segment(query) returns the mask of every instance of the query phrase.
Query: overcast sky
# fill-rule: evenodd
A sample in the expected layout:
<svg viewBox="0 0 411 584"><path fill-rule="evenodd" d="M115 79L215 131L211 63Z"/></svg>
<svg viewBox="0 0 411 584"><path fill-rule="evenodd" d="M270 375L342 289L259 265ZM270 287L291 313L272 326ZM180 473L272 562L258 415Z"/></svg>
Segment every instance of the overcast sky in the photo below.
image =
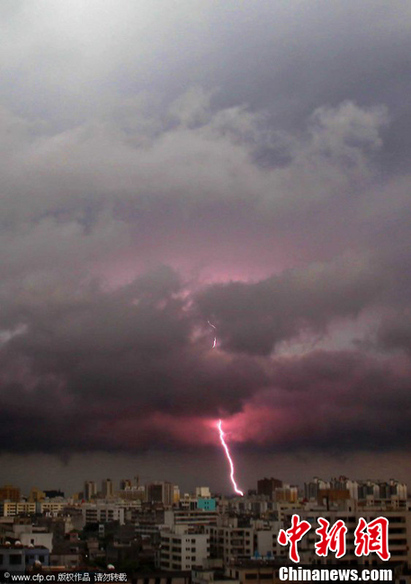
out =
<svg viewBox="0 0 411 584"><path fill-rule="evenodd" d="M223 0L71 0L3 0L0 4L2 28L0 79L0 446L0 480L30 487L80 489L83 480L140 475L142 480L169 479L188 489L200 483L229 493L225 459L218 442L216 421L221 418L237 463L239 485L250 489L261 475L300 483L313 475L411 479L409 460L411 445L411 179L409 165L411 153L411 4L406 0Z"/></svg>

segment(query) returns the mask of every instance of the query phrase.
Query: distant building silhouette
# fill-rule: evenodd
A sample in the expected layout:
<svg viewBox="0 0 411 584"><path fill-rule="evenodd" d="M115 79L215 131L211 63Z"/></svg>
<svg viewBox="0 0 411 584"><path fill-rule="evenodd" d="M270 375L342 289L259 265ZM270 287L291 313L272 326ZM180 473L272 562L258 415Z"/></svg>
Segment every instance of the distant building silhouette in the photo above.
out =
<svg viewBox="0 0 411 584"><path fill-rule="evenodd" d="M3 501L9 501L16 502L20 501L21 497L21 493L19 488L11 485L4 485L4 486L0 488L0 500Z"/></svg>
<svg viewBox="0 0 411 584"><path fill-rule="evenodd" d="M102 496L105 498L110 498L114 496L114 490L113 481L108 478L102 481Z"/></svg>
<svg viewBox="0 0 411 584"><path fill-rule="evenodd" d="M97 486L96 482L92 481L85 481L84 486L84 490L83 495L85 500L90 500L97 495Z"/></svg>
<svg viewBox="0 0 411 584"><path fill-rule="evenodd" d="M264 495L273 500L273 494L276 488L282 488L283 482L280 480L273 478L265 478L257 481L257 491L258 495Z"/></svg>

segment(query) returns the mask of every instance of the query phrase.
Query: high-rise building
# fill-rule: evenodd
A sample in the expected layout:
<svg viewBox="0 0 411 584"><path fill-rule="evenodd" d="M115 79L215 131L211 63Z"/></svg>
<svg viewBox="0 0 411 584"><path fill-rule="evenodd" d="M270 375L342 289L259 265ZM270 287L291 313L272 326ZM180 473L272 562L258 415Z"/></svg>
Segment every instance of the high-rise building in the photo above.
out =
<svg viewBox="0 0 411 584"><path fill-rule="evenodd" d="M113 481L108 478L102 481L102 494L104 498L110 498L114 496L114 490Z"/></svg>
<svg viewBox="0 0 411 584"><path fill-rule="evenodd" d="M146 496L147 502L154 503L162 503L163 505L170 506L174 503L174 484L167 482L153 482L155 483L148 484L146 490Z"/></svg>
<svg viewBox="0 0 411 584"><path fill-rule="evenodd" d="M358 496L359 500L366 499L370 497L376 499L380 499L380 485L374 481L370 480L360 481L358 489Z"/></svg>
<svg viewBox="0 0 411 584"><path fill-rule="evenodd" d="M35 487L32 487L30 493L29 498L29 502L39 502L45 499L46 495L46 493L39 489Z"/></svg>
<svg viewBox="0 0 411 584"><path fill-rule="evenodd" d="M407 486L405 483L401 483L393 479L390 479L388 483L389 487L389 494L392 496L397 496L401 500L407 500Z"/></svg>
<svg viewBox="0 0 411 584"><path fill-rule="evenodd" d="M407 485L399 482L391 478L389 481L374 481L370 480L360 481L357 483L357 494L356 498L361 501L362 500L374 501L381 500L390 500L393 498L403 501L407 501Z"/></svg>
<svg viewBox="0 0 411 584"><path fill-rule="evenodd" d="M295 485L290 485L284 483L282 487L275 489L273 498L274 498L276 502L287 502L296 503L298 499L298 487Z"/></svg>
<svg viewBox="0 0 411 584"><path fill-rule="evenodd" d="M234 521L230 520L231 525L209 525L204 526L204 532L210 536L210 545L212 557L221 558L225 565L234 560L247 560L255 556L255 554L267 557L272 557L276 555L277 537L279 527L279 523L264 526L255 524L248 526L238 526L237 517Z"/></svg>
<svg viewBox="0 0 411 584"><path fill-rule="evenodd" d="M84 486L84 491L83 495L85 500L90 500L97 495L97 486L96 482L92 481L85 481Z"/></svg>
<svg viewBox="0 0 411 584"><path fill-rule="evenodd" d="M330 490L332 484L323 480L318 477L314 477L312 481L308 483L304 483L304 494L305 498L309 500L314 499L318 499L319 493L321 491Z"/></svg>
<svg viewBox="0 0 411 584"><path fill-rule="evenodd" d="M205 562L210 556L210 540L209 535L194 533L186 533L182 534L166 532L164 530L161 534L160 562L160 566L163 570L186 571L191 570L194 566L199 567L203 567Z"/></svg>
<svg viewBox="0 0 411 584"><path fill-rule="evenodd" d="M11 485L4 485L4 486L0 488L0 500L3 501L9 501L16 502L20 501L21 497L20 489Z"/></svg>
<svg viewBox="0 0 411 584"><path fill-rule="evenodd" d="M257 491L258 495L264 495L273 500L273 494L276 488L281 488L283 485L282 481L274 478L265 478L257 481Z"/></svg>
<svg viewBox="0 0 411 584"><path fill-rule="evenodd" d="M127 489L131 489L132 485L132 481L129 479L123 479L121 480L120 481L120 490L122 491Z"/></svg>

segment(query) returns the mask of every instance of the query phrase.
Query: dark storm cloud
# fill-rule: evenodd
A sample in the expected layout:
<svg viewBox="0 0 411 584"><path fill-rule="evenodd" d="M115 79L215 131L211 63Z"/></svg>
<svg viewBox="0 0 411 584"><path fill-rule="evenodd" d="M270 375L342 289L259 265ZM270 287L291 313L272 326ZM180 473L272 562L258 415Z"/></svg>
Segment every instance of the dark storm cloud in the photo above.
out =
<svg viewBox="0 0 411 584"><path fill-rule="evenodd" d="M140 436L138 427L145 418L159 412L177 416L217 416L220 410L227 412L238 411L243 400L267 383L268 377L262 366L254 360L211 354L211 340L208 329L195 341L190 338L198 325L184 298L183 284L176 273L168 268L160 268L115 291L103 291L95 282L76 288L66 289L63 297L49 298L37 305L19 303L15 317L25 324L9 334L1 353L1 403L8 422L3 428L9 439L1 443L9 448L58 450L67 436L67 448L110 448L103 433L99 439L93 432L93 426L100 427L104 421L112 428L113 422L132 417L137 425L133 435ZM148 435L146 428L142 431L139 448L161 439L163 444L170 444L171 438L166 436L167 432L151 428ZM46 445L48 432L53 433L59 424L59 440ZM112 432L109 440L115 447L116 439ZM10 431L14 424L17 431L16 439ZM74 435L69 430L76 419Z"/></svg>
<svg viewBox="0 0 411 584"><path fill-rule="evenodd" d="M410 68L409 6L402 2L297 2L207 3L195 0L122 2L55 3L6 0L0 6L4 27L0 100L0 265L0 391L2 448L15 452L39 451L58 453L92 450L136 451L154 446L169 449L211 443L209 423L221 414L233 428L233 439L264 448L353 451L359 445L370 450L409 446L407 397L409 388L410 230L410 177L406 165L411 151L409 114ZM209 319L217 326L218 346L213 352Z"/></svg>
<svg viewBox="0 0 411 584"><path fill-rule="evenodd" d="M292 270L256 283L249 284L238 282L214 285L199 294L198 300L200 308L204 315L212 314L220 326L222 342L229 350L255 354L269 355L277 343L297 336L305 330L323 333L333 319L348 317L355 318L364 308L372 306L381 296L384 285L384 272L366 261L360 262L356 265L354 258L346 258L338 262L325 265L312 265L308 268Z"/></svg>
<svg viewBox="0 0 411 584"><path fill-rule="evenodd" d="M409 400L411 366L407 360L381 359L356 351L313 351L303 356L279 357L266 361L234 360L216 367L211 360L204 363L199 355L188 367L168 363L168 368L151 357L154 366L144 369L140 359L136 358L136 371L131 375L115 367L113 355L104 355L104 359L86 354L92 363L92 377L81 378L67 372L63 377L48 375L40 376L30 384L3 384L1 433L3 450L15 452L46 452L65 456L73 452L97 450L139 452L152 448L183 451L190 445L204 446L213 442L214 430L204 429L196 436L196 427L202 427L202 419L215 418L221 413L232 416L227 424L233 439L243 443L246 450L293 452L298 450L338 453L361 451L409 450L411 446ZM81 367L86 359L79 351L74 368Z"/></svg>
<svg viewBox="0 0 411 584"><path fill-rule="evenodd" d="M396 313L388 315L383 319L381 325L378 330L377 337L378 346L384 350L389 351L404 351L409 354L411 353L411 316L409 306L403 310L399 309Z"/></svg>
<svg viewBox="0 0 411 584"><path fill-rule="evenodd" d="M397 449L409 451L411 444L409 403L410 379L410 362L404 359L381 360L364 353L348 351L313 351L305 356L277 358L273 364L273 387L254 396L242 414L234 417L230 428L240 442L244 442L244 448L270 452L319 451L337 454L361 451L393 451Z"/></svg>
<svg viewBox="0 0 411 584"><path fill-rule="evenodd" d="M83 450L140 451L154 446L180 450L192 442L205 443L204 430L196 439L190 418L198 424L221 415L243 418L237 438L266 449L292 451L300 449L345 452L357 448L376 450L410 447L408 404L411 366L408 361L374 357L358 351L314 351L295 357L274 356L260 357L235 356L236 345L223 352L211 350L212 336L184 294L184 282L169 268L160 268L115 291L103 291L96 283L84 288L81 298L73 292L67 296L71 302L54 301L38 310L21 310L20 317L26 319L24 327L12 334L3 347L1 367L2 375L3 449L19 452L38 451L63 454ZM299 316L302 302L315 327L324 327L335 317L351 316L370 303L369 288L381 292L373 277L363 279L365 268L350 278L340 265L338 270L330 268L321 279L318 271L283 275L285 289L272 305L253 296L247 306L260 306L260 322L273 321L283 312L287 297L300 299L295 304L289 303L287 320L296 322L290 333L296 334L306 327L308 318ZM243 352L261 353L261 331L245 320L251 340ZM246 311L236 298L236 286L227 285L233 315ZM225 338L232 330L220 319L217 333ZM269 280L268 299L273 295L273 282L282 291L282 279ZM276 328L276 341L289 337L290 330ZM254 410L262 414L258 425L252 424ZM322 306L321 317L314 313L314 306ZM334 298L337 288L346 298ZM253 295L261 289L248 285ZM200 321L204 326L195 339ZM332 292L324 285L332 281Z"/></svg>

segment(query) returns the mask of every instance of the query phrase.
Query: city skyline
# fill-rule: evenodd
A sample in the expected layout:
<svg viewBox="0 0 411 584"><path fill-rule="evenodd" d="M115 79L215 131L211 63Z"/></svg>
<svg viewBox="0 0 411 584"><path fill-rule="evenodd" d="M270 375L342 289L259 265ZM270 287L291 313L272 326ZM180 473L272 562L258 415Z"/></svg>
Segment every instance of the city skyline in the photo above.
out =
<svg viewBox="0 0 411 584"><path fill-rule="evenodd" d="M330 497L334 497L333 502L348 499L365 502L366 498L371 495L373 500L366 503L370 507L380 505L383 500L389 505L397 505L408 500L408 485L394 478L387 479L351 478L344 475L330 477L320 477L314 476L302 484L292 484L274 477L260 477L252 487L243 493L227 493L215 491L208 486L202 485L190 490L181 489L179 484L165 480L154 479L147 482L141 482L139 476L114 480L110 477L99 480L91 477L84 479L82 489L67 494L59 488L49 490L32 485L29 491L22 490L18 484L7 483L0 486L0 502L22 503L26 502L33 503L52 500L60 501L65 500L75 504L90 501L99 501L114 500L121 504L131 500L152 503L159 499L168 507L178 507L180 503L192 499L196 500L213 498L244 499L256 497L260 500L282 501L286 500L297 504L320 498L328 492Z"/></svg>
<svg viewBox="0 0 411 584"><path fill-rule="evenodd" d="M141 475L174 481L183 475L186 488L208 483L214 490L229 492L229 474L216 423L222 419L226 439L235 461L237 486L247 491L256 476L280 476L296 484L313 475L384 476L411 483L410 453L411 441L411 294L410 105L411 6L399 0L326 2L255 0L251 3L153 0L61 3L6 0L0 6L4 32L0 94L1 189L0 194L0 481L67 489L87 476L99 478Z"/></svg>

